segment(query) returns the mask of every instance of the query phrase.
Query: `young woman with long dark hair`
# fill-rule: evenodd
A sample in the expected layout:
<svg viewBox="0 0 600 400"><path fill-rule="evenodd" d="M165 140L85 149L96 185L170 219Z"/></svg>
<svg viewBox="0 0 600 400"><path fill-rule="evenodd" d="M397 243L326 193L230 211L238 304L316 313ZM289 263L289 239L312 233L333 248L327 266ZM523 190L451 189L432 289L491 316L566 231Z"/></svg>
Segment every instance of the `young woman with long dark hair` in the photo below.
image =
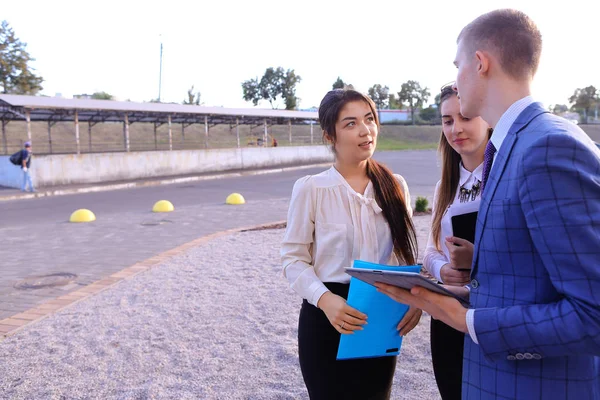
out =
<svg viewBox="0 0 600 400"><path fill-rule="evenodd" d="M287 227L281 250L284 273L293 289L304 299L300 313L298 333L300 367L311 399L389 399L397 357L387 357L336 361L340 336L362 329L368 316L346 304L350 278L344 271L356 259L390 265L414 265L418 256L408 188L404 179L373 159L380 127L376 107L370 98L358 91L337 89L327 93L319 106L319 120L325 140L330 143L335 155L335 164L329 169L319 174L302 178L295 183L289 208ZM421 310L411 308L398 325L399 335L405 335L417 325L421 316Z"/></svg>

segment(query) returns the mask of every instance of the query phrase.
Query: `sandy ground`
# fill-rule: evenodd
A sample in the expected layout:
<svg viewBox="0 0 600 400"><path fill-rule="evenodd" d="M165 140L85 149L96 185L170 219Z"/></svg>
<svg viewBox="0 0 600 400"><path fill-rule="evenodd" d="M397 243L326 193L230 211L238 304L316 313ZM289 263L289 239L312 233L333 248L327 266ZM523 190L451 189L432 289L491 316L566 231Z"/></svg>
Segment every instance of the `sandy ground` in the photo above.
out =
<svg viewBox="0 0 600 400"><path fill-rule="evenodd" d="M279 250L283 229L239 233L218 238L172 259L162 265L53 315L0 342L0 399L308 399L299 368L296 335L300 299L288 286L281 273ZM418 327L405 338L398 361L392 399L439 399L432 371L429 344L429 317L424 316ZM422 246L429 217L415 217Z"/></svg>

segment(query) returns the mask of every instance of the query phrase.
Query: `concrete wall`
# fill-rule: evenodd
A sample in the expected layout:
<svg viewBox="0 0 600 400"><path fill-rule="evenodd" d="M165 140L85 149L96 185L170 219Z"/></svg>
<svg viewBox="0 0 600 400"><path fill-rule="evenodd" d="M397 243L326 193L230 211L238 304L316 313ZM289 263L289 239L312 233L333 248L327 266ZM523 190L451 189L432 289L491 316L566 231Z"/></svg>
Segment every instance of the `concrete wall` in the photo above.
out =
<svg viewBox="0 0 600 400"><path fill-rule="evenodd" d="M333 161L333 155L327 146L320 145L291 147L224 149L166 151L69 155L33 156L31 167L32 177L35 187L119 181L155 177L171 176L235 170L269 168L328 162ZM8 156L0 156L0 186L21 187L21 170L8 161Z"/></svg>
<svg viewBox="0 0 600 400"><path fill-rule="evenodd" d="M9 160L9 156L0 156L0 186L12 187L20 189L23 181L23 177L21 168L12 164ZM33 172L32 175L33 178Z"/></svg>

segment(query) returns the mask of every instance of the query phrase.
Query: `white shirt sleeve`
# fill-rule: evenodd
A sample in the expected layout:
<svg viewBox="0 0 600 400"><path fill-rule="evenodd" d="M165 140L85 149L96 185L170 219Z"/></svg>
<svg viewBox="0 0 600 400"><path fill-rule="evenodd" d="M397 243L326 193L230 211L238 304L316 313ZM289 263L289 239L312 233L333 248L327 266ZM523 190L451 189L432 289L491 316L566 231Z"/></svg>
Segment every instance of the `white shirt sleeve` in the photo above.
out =
<svg viewBox="0 0 600 400"><path fill-rule="evenodd" d="M468 309L466 315L466 321L468 332L471 338L475 344L478 344L478 342L474 325L474 318L475 310L473 309Z"/></svg>
<svg viewBox="0 0 600 400"><path fill-rule="evenodd" d="M423 265L431 275L433 275L438 281L443 283L441 276L441 267L449 262L449 261L443 252L437 249L436 245L433 238L433 230L430 228L429 233L428 240L423 259ZM432 221L435 216L436 205L438 198L438 193L440 182L438 182L435 189L432 207L433 212L432 215Z"/></svg>
<svg viewBox="0 0 600 400"><path fill-rule="evenodd" d="M314 239L316 198L310 180L311 176L307 176L298 180L294 186L289 207L286 232L281 247L281 256L284 276L288 279L291 288L311 304L316 306L320 297L329 290L317 276L313 266L312 247Z"/></svg>

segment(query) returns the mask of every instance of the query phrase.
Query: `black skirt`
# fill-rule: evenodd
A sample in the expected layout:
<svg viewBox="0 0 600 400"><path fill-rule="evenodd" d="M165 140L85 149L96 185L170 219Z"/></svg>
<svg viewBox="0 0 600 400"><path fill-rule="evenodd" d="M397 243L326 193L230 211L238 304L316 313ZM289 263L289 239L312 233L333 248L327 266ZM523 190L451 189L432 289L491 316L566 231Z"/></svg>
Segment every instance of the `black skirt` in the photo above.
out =
<svg viewBox="0 0 600 400"><path fill-rule="evenodd" d="M442 400L461 400L464 334L447 325L441 321L431 318L431 348L433 368L436 381Z"/></svg>
<svg viewBox="0 0 600 400"><path fill-rule="evenodd" d="M389 399L397 360L396 356L363 359L345 360L336 360L337 352L341 334L331 325L324 312L304 300L300 312L298 332L299 357L302 374L311 400L328 399ZM325 283L328 289L347 300L349 284L333 283Z"/></svg>

